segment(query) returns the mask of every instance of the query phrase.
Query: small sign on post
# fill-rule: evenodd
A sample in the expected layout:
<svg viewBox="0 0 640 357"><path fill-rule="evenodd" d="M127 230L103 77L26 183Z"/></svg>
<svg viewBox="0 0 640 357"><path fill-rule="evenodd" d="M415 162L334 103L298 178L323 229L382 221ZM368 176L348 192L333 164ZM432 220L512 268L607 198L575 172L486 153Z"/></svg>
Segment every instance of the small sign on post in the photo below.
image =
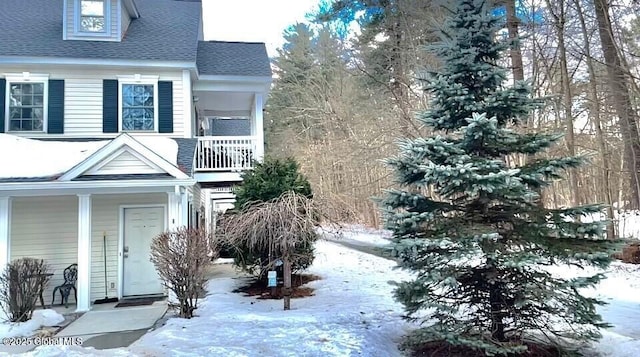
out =
<svg viewBox="0 0 640 357"><path fill-rule="evenodd" d="M277 285L277 275L276 271L268 271L268 276L267 274L268 282L268 287L276 287Z"/></svg>

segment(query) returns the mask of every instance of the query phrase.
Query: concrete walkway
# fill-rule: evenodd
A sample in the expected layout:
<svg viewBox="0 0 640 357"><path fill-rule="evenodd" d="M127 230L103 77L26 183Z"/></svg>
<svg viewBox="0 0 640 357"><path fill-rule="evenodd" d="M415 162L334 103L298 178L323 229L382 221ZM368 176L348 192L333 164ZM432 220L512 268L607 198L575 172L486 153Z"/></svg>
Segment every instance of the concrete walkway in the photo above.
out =
<svg viewBox="0 0 640 357"><path fill-rule="evenodd" d="M115 304L95 305L92 310L86 313L59 332L56 337L78 337L82 339L84 347L94 347L98 349L104 349L128 346L147 332L160 319L165 315L168 306L165 300L146 306L115 308Z"/></svg>
<svg viewBox="0 0 640 357"><path fill-rule="evenodd" d="M95 308L86 313L59 332L56 336L63 337L79 337L112 332L129 331L143 329L152 327L156 321L162 317L167 309L167 302L155 302L153 305L146 306L100 309Z"/></svg>

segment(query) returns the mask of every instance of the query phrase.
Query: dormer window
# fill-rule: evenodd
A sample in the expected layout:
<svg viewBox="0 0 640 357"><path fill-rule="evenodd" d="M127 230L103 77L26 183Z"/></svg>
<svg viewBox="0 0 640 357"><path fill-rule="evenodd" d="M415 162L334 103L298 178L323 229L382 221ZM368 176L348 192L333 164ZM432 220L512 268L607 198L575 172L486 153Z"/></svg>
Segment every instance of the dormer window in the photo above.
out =
<svg viewBox="0 0 640 357"><path fill-rule="evenodd" d="M80 0L80 30L83 32L92 32L105 33L105 23L106 5L104 0Z"/></svg>
<svg viewBox="0 0 640 357"><path fill-rule="evenodd" d="M111 29L111 0L74 0L75 4L74 11L74 28L76 36L112 36Z"/></svg>

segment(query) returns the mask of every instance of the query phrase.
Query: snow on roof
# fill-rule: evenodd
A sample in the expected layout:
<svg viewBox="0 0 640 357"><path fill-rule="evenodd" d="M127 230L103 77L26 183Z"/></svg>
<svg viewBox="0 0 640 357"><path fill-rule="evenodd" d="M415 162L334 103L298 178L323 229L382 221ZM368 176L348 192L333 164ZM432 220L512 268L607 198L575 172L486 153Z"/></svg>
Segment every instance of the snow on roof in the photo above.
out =
<svg viewBox="0 0 640 357"><path fill-rule="evenodd" d="M133 138L172 164L177 167L177 161L179 145L176 141L170 138L164 137L134 137Z"/></svg>
<svg viewBox="0 0 640 357"><path fill-rule="evenodd" d="M0 179L19 178L51 177L63 174L87 158L106 145L111 140L89 141L48 141L29 139L7 134L0 134ZM173 139L162 137L137 137L136 140L174 165L176 165L178 148L178 144Z"/></svg>
<svg viewBox="0 0 640 357"><path fill-rule="evenodd" d="M29 139L7 134L0 134L0 170L0 178L15 178L48 177L55 176L64 173L108 143L108 141L86 141L82 142L46 141Z"/></svg>

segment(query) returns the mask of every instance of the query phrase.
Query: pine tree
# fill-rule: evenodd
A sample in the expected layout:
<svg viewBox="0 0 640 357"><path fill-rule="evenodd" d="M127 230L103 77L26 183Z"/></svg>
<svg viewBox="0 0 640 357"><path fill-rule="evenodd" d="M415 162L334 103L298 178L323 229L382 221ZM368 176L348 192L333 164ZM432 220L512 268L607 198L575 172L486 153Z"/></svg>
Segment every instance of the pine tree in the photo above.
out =
<svg viewBox="0 0 640 357"><path fill-rule="evenodd" d="M543 158L531 159L521 166L505 159L509 155L532 155L540 153L560 139L561 135L537 133L521 134L512 129L542 102L530 98L530 90L523 82L507 88L507 70L497 65L509 43L499 41L497 32L504 21L493 15L484 0L460 0L442 32L441 41L431 48L443 64L439 71L430 75L426 89L432 94L431 108L420 116L421 121L440 135L401 141L399 156L387 161L395 171L400 188L388 191L381 203L386 215L387 227L394 232L394 249L400 261L400 267L416 273L416 279L398 284L395 295L405 306L409 317L426 324L408 338L408 345L447 344L459 349L490 355L524 355L528 349L527 337L567 337L579 341L599 339L598 328L606 326L594 307L602 301L580 295L579 289L594 285L604 277L600 274L568 279L553 275L547 267L557 264L603 268L607 266L616 243L603 237L605 222L580 220L583 216L600 212L602 207L595 205L550 210L541 206L538 191L553 180L562 178L565 170L584 164L585 157Z"/></svg>

